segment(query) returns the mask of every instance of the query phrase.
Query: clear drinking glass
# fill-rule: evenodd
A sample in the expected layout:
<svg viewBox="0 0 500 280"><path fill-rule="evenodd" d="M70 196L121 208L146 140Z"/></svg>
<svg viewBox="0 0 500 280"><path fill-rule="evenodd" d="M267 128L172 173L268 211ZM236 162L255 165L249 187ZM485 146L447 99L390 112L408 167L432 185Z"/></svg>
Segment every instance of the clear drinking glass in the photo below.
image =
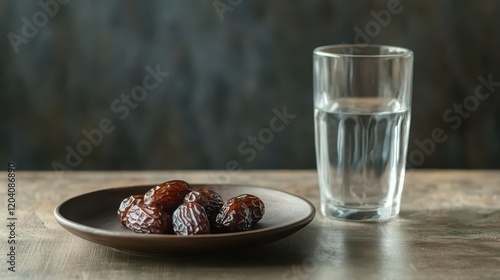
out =
<svg viewBox="0 0 500 280"><path fill-rule="evenodd" d="M399 212L404 179L411 110L411 99L413 56L412 51L398 47L374 45L333 45L320 47L314 50L314 95L315 139L317 165L321 198L321 212L326 216L346 220L368 221L373 220L384 220L396 216Z"/></svg>

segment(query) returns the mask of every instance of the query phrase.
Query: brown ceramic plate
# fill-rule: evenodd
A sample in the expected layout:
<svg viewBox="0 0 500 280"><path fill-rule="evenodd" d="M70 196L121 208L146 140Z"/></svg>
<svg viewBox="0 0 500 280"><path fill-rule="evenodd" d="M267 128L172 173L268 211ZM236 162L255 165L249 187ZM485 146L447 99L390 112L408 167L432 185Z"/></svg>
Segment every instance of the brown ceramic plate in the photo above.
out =
<svg viewBox="0 0 500 280"><path fill-rule="evenodd" d="M214 251L244 246L253 246L273 242L292 234L305 226L312 221L315 215L315 208L311 203L304 199L288 193L268 188L243 185L199 185L191 185L196 189L206 188L216 191L226 200L231 197L241 194L252 194L258 196L265 204L266 212L263 218L249 231L234 233L212 234L189 236L181 236L166 234L141 234L132 232L121 225L117 217L116 211L121 201L130 195L144 193L154 186L138 186L108 189L88 193L69 199L58 205L54 212L55 218L60 225L77 236L92 242L131 252L151 254L172 254L187 253L195 251Z"/></svg>

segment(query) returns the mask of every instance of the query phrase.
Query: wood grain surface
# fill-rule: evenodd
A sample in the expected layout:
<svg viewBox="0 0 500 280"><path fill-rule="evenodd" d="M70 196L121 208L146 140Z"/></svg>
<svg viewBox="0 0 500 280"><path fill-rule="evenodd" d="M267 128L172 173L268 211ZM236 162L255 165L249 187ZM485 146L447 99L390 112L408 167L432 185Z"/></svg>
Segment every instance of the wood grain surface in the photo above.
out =
<svg viewBox="0 0 500 280"><path fill-rule="evenodd" d="M59 180L54 172L17 172L16 215L17 219L16 236L16 273L7 270L8 230L6 226L1 226L1 262L0 279L377 279L500 279L500 171L453 171L430 170L410 172L407 176L403 194L402 211L398 218L384 223L358 223L334 221L323 217L319 212L319 199L316 172L311 170L273 170L269 171L245 171L229 174L224 171L180 171L68 172ZM171 179L181 179L194 183L212 183L221 182L250 184L275 188L299 195L311 201L317 208L318 214L312 223L292 236L269 245L229 254L199 255L188 257L156 257L130 254L82 240L63 229L53 218L53 210L61 202L76 195L105 188L162 182ZM7 225L7 175L4 171L0 176L0 218Z"/></svg>

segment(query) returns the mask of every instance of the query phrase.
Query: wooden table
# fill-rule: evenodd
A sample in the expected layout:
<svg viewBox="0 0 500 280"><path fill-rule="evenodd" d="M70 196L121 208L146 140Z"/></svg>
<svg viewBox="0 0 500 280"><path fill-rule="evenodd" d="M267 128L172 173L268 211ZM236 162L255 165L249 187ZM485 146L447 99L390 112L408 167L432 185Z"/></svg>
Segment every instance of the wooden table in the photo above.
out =
<svg viewBox="0 0 500 280"><path fill-rule="evenodd" d="M212 171L118 172L68 172L59 181L54 172L17 172L16 214L16 273L8 272L6 262L8 230L6 226L1 226L2 251L0 279L250 279L496 279L500 279L500 171L451 171L431 170L410 172L407 176L404 190L402 211L398 219L385 223L348 223L327 219L320 215L316 172L309 170L245 171L229 175L230 183L242 183L272 187L305 197L317 207L318 213L311 224L288 238L247 252L211 257L196 256L192 258L156 257L129 254L83 240L69 233L55 222L52 210L63 200L89 191L118 186L154 183L172 179L182 179L194 183L214 182L215 178L227 179L224 172L217 175ZM1 175L1 216L5 223L7 216L7 175L4 171Z"/></svg>

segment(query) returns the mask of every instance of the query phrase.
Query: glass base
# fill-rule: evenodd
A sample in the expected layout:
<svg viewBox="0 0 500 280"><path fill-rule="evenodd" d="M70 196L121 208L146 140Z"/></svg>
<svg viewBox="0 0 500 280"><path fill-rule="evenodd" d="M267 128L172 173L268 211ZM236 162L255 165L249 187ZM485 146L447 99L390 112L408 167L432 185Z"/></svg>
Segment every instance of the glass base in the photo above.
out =
<svg viewBox="0 0 500 280"><path fill-rule="evenodd" d="M385 207L381 207L372 209L366 209L348 208L334 205L322 204L321 209L322 214L327 217L339 220L348 221L368 222L372 221L384 221L396 217L399 213L400 208L399 205L393 205Z"/></svg>

